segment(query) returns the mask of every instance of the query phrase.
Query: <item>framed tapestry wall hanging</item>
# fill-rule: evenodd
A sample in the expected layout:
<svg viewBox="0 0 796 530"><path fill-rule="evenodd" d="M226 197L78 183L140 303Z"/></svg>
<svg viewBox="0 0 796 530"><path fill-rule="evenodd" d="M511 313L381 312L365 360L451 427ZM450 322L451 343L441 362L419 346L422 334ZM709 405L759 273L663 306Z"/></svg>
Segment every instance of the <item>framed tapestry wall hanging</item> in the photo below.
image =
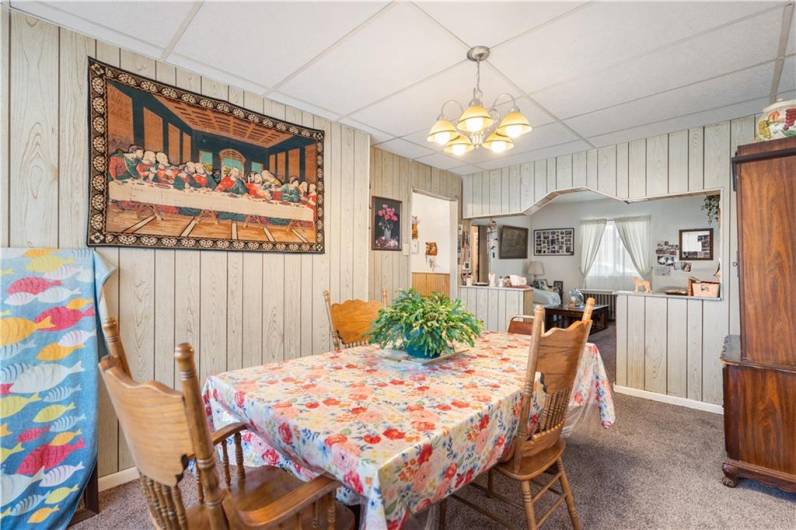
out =
<svg viewBox="0 0 796 530"><path fill-rule="evenodd" d="M88 245L163 248L305 253L324 253L324 187L323 182L324 132L253 112L230 103L186 91L89 59L89 129L90 157Z"/></svg>

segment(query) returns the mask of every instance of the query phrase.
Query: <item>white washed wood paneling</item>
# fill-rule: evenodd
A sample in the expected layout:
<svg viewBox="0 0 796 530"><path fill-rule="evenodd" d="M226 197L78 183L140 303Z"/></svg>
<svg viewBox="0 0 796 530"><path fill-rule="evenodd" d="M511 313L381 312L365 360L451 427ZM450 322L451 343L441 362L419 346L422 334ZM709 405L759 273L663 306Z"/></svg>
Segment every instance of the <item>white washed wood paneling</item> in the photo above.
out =
<svg viewBox="0 0 796 530"><path fill-rule="evenodd" d="M730 159L737 146L753 141L755 117L749 116L729 121L634 140L630 142L574 153L560 156L555 159L539 160L508 168L520 167L522 196L521 212L531 208L550 193L568 190L570 178L572 188L590 187L607 195L632 201L711 189L722 191L720 244L716 249L723 265L722 298L718 300L670 300L664 311L660 306L663 302L638 302L639 296L631 294L619 298L617 311L625 316L617 323L618 344L617 349L618 360L617 377L619 384L714 403L721 401L721 367L719 359L723 338L727 333L737 333L739 328L738 287L736 258L737 248L737 222L734 197L730 181ZM649 310L662 314L669 323L660 328L650 330L646 324L660 321ZM495 198L489 197L480 202L490 209Z"/></svg>
<svg viewBox="0 0 796 530"><path fill-rule="evenodd" d="M572 188L573 184L572 165L572 154L557 156L556 177L556 189L562 190Z"/></svg>
<svg viewBox="0 0 796 530"><path fill-rule="evenodd" d="M424 191L462 202L463 191L462 178L458 175L422 164L374 147L371 147L373 166L370 170L370 196L381 196L402 201L402 242L406 252L368 250L369 256L371 285L369 293L364 293L374 300L380 300L381 290L386 288L390 301L400 290L410 287L410 255L408 251L410 243L411 196L413 188L420 191ZM480 197L481 181L492 182L490 178L482 179L480 174L468 175L472 183L471 190L473 194L472 214L476 216L488 211L484 208L492 207L489 202L474 202ZM503 182L501 169L494 173L498 196ZM510 187L509 169L505 168L506 185ZM371 219L366 220L359 221L366 226ZM369 212L369 205L361 209ZM365 243L370 249L369 238ZM498 208L503 208L500 204L496 203Z"/></svg>
<svg viewBox="0 0 796 530"><path fill-rule="evenodd" d="M629 143L621 143L617 145L617 172L616 177L617 183L616 194L617 198L624 199L629 197Z"/></svg>
<svg viewBox="0 0 796 530"><path fill-rule="evenodd" d="M666 358L667 350L667 298L645 297L644 312L644 390L665 394L667 386L666 370L667 366Z"/></svg>
<svg viewBox="0 0 796 530"><path fill-rule="evenodd" d="M625 295L618 295L616 301L616 308L615 323L617 336L616 341L616 383L620 385L627 385L627 359L628 317L627 311L628 297Z"/></svg>
<svg viewBox="0 0 796 530"><path fill-rule="evenodd" d="M86 56L94 56L103 61L196 92L208 94L255 110L326 130L326 255L291 256L288 267L284 255L270 254L103 248L97 251L118 269L106 285L109 314L117 317L134 376L139 379L156 379L168 385L174 385L174 343L191 342L202 374L283 359L288 355L327 351L329 335L320 291L330 287L337 296L343 288L352 295L367 296L369 270L367 217L370 192L369 135L347 128L344 136L340 125L262 98L192 72L147 58L6 9L6 4L0 13L1 98L0 110L0 209L10 214L0 216L0 245L84 247L87 204ZM133 465L129 454L104 388L100 385L98 431L100 477ZM343 204L352 204L351 216L342 217Z"/></svg>
<svg viewBox="0 0 796 530"><path fill-rule="evenodd" d="M587 186L587 154L584 150L583 152L578 152L573 154L573 187L579 188Z"/></svg>
<svg viewBox="0 0 796 530"><path fill-rule="evenodd" d="M634 199L646 197L646 142L644 138L630 142L629 147L629 197Z"/></svg>
<svg viewBox="0 0 796 530"><path fill-rule="evenodd" d="M617 183L617 153L616 146L609 146L598 150L598 190L602 193L616 197Z"/></svg>
<svg viewBox="0 0 796 530"><path fill-rule="evenodd" d="M525 297L527 293L520 290L484 287L474 287L460 286L459 291L459 297L467 309L474 314L478 319L483 321L485 329L492 331L506 331L509 321L513 316L523 314Z"/></svg>
<svg viewBox="0 0 796 530"><path fill-rule="evenodd" d="M669 134L668 142L668 194L680 194L688 191L688 167L689 163L688 152L688 131L684 130Z"/></svg>
<svg viewBox="0 0 796 530"><path fill-rule="evenodd" d="M627 335L627 385L634 388L645 389L644 379L645 373L644 363L645 351L645 305L643 297L633 296L628 296L627 310L628 312Z"/></svg>
<svg viewBox="0 0 796 530"><path fill-rule="evenodd" d="M666 394L682 397L687 397L687 340L688 334L687 299L668 299L667 336Z"/></svg>
<svg viewBox="0 0 796 530"><path fill-rule="evenodd" d="M646 144L647 151L646 156L647 169L646 172L646 196L662 196L667 194L668 190L668 134L664 134L648 138Z"/></svg>
<svg viewBox="0 0 796 530"><path fill-rule="evenodd" d="M596 149L592 149L587 152L586 163L587 174L586 177L586 185L593 190L598 190L598 154Z"/></svg>

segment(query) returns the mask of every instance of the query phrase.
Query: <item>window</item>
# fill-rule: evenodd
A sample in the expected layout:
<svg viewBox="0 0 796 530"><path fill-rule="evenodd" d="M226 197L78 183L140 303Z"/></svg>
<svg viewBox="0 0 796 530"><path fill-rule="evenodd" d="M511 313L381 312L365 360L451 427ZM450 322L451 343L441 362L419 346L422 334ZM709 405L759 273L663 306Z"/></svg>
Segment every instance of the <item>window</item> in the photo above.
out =
<svg viewBox="0 0 796 530"><path fill-rule="evenodd" d="M640 276L633 263L619 235L614 221L608 221L605 228L595 260L584 280L586 289L629 290L633 288L633 278Z"/></svg>

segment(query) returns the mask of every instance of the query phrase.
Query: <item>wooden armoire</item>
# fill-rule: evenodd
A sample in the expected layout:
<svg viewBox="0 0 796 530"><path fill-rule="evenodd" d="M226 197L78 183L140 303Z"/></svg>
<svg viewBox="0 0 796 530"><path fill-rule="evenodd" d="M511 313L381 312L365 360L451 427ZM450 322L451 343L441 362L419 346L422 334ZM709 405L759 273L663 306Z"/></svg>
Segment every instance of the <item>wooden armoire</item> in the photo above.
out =
<svg viewBox="0 0 796 530"><path fill-rule="evenodd" d="M737 193L738 257L740 319L740 335L727 337L723 354L725 444L727 455L723 468L725 486L735 486L739 478L751 478L787 491L796 491L796 137L740 146L733 160L733 184Z"/></svg>

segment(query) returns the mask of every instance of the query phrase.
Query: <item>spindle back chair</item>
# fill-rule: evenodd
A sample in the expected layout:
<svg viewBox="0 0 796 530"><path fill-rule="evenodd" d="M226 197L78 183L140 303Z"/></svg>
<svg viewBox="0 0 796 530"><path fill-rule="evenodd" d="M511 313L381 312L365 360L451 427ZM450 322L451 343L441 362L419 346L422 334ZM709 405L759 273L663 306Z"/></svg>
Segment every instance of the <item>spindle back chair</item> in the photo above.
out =
<svg viewBox="0 0 796 530"><path fill-rule="evenodd" d="M538 305L534 311L532 336L523 387L518 433L506 458L488 472L486 492L488 496L495 497L509 504L523 508L526 514L527 529L532 530L539 528L562 503L566 502L573 528L580 530L580 524L575 507L572 493L562 460L565 443L561 435L566 419L570 396L573 388L579 362L591 328L591 317L595 302L593 298L588 298L582 319L565 328L554 328L547 332L543 332L544 308ZM493 478L494 470L520 483L522 494L522 506L494 491ZM543 386L544 400L542 409L535 422L530 422L530 414L535 388L539 383ZM534 505L547 491L559 497L537 522ZM509 521L458 495L453 495L456 499L510 528L515 527ZM535 479L554 467L551 479L545 483L539 483ZM531 486L532 482L540 488L534 494ZM558 481L562 490L557 490L554 486ZM541 378L536 377L537 372L541 374Z"/></svg>
<svg viewBox="0 0 796 530"><path fill-rule="evenodd" d="M336 480L323 476L304 484L288 473L275 468L257 468L247 472L244 467L241 434L247 427L244 423L231 424L211 434L207 421L195 365L193 348L188 344L178 344L175 354L182 391L176 391L157 381L138 383L132 379L115 320L109 319L103 323L109 354L99 362L101 374L139 474L151 521L159 529L178 530L195 529L224 530L230 528L354 528L354 514L335 502ZM194 461L198 475L197 481L199 505L185 507L179 484L190 461ZM235 453L235 472L233 478L227 446L229 440L233 440ZM221 447L224 484L218 477L216 444Z"/></svg>
<svg viewBox="0 0 796 530"><path fill-rule="evenodd" d="M335 349L339 350L369 344L367 335L372 324L376 319L380 309L387 307L387 292L383 289L381 293L381 301L347 300L337 303L332 303L329 291L324 289L323 294Z"/></svg>

